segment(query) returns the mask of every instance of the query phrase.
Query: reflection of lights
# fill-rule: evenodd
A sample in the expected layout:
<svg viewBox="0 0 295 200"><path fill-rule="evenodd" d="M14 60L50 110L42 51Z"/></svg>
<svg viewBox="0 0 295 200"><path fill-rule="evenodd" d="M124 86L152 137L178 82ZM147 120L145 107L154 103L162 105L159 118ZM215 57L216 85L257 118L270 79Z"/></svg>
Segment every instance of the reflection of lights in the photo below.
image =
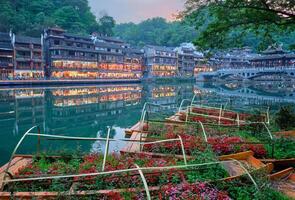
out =
<svg viewBox="0 0 295 200"><path fill-rule="evenodd" d="M175 89L176 91L176 88L172 86L164 86L162 87L158 87L153 89L152 92L152 97L156 98L165 97L169 97L176 96Z"/></svg>
<svg viewBox="0 0 295 200"><path fill-rule="evenodd" d="M102 95L104 96L94 97L77 98L73 99L58 99L54 101L54 106L60 107L75 106L90 104L93 104L103 102L122 101L130 101L137 100L141 99L141 93L137 93L127 92L126 93L118 94Z"/></svg>
<svg viewBox="0 0 295 200"><path fill-rule="evenodd" d="M53 71L51 75L52 78L56 78L75 79L119 79L139 79L142 77L142 73L140 72L97 72L93 72L75 71Z"/></svg>
<svg viewBox="0 0 295 200"><path fill-rule="evenodd" d="M214 91L208 90L202 90L195 88L194 89L194 94L199 95L210 94Z"/></svg>
<svg viewBox="0 0 295 200"><path fill-rule="evenodd" d="M86 88L68 89L59 89L52 92L53 95L56 96L73 96L84 95L88 95L102 93L106 93L121 92L130 91L141 92L142 88L138 86L118 86L116 87L111 87L93 88Z"/></svg>
<svg viewBox="0 0 295 200"><path fill-rule="evenodd" d="M44 95L44 91L34 90L17 90L15 93L15 97L18 98L26 98L39 97L43 97Z"/></svg>
<svg viewBox="0 0 295 200"><path fill-rule="evenodd" d="M234 83L226 83L225 86L231 89L237 88L238 86L238 84Z"/></svg>

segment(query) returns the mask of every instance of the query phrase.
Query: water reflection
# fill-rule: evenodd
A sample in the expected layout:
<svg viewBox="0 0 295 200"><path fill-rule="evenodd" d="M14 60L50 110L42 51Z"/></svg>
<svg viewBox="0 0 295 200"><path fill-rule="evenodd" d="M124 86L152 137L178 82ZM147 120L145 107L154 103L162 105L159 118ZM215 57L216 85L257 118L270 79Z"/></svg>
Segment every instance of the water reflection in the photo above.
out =
<svg viewBox="0 0 295 200"><path fill-rule="evenodd" d="M204 94L211 94L215 99L230 100L238 105L242 105L249 104L247 105L268 106L275 110L280 106L287 104L295 104L295 84L291 82L284 82L286 83L278 82L255 82L251 84L235 83L228 83L224 84L216 83L204 83L198 82L195 86L194 93L201 93L204 97Z"/></svg>
<svg viewBox="0 0 295 200"><path fill-rule="evenodd" d="M295 104L295 89L294 85L277 85L269 83L260 83L256 85L245 85L237 83L226 84L204 83L191 84L191 83L184 84L141 84L119 85L87 86L82 86L39 88L28 88L0 89L0 96L0 165L7 161L15 145L20 138L28 129L37 124L41 127L42 133L90 137L105 137L109 126L113 127L111 134L113 138L119 139L125 137L124 129L129 127L136 123L139 119L141 114L141 110L145 102L150 102L156 104L160 104L175 110L180 104L183 99L191 99L197 93L196 101L206 103L213 102L217 104L230 102L231 106L244 107L258 105L270 105L276 108L281 105L287 103ZM42 148L48 150L56 148L75 148L79 145L83 146L83 150L97 152L103 150L105 145L103 142L86 142L88 143L69 141L42 141ZM36 151L36 138L28 138L20 150L20 153L31 153ZM117 152L124 146L124 143L113 142L110 147L111 150ZM155 112L160 112L159 108L155 108Z"/></svg>

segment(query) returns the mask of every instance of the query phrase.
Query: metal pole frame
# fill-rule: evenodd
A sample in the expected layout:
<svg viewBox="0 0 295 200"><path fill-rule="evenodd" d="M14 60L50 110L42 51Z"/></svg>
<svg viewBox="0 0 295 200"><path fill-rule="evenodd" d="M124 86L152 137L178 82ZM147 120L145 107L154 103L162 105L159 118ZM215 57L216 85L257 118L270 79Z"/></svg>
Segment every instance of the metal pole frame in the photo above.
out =
<svg viewBox="0 0 295 200"><path fill-rule="evenodd" d="M144 187L146 192L147 198L149 200L151 200L151 195L150 194L148 185L144 175L142 171L138 165L136 164L134 164L138 170L139 173L141 178L144 185Z"/></svg>
<svg viewBox="0 0 295 200"><path fill-rule="evenodd" d="M202 130L206 143L208 142L207 134L206 133L203 123L200 121L198 121L201 126Z"/></svg>
<svg viewBox="0 0 295 200"><path fill-rule="evenodd" d="M23 141L27 136L28 135L31 133L29 132L36 128L39 126L34 126L32 127L28 130L27 131L21 138L15 147L12 153L6 168L4 172L3 183L6 179L8 174L8 171L11 165L12 159L14 158L15 154L17 151L19 147L22 143ZM3 189L4 185L4 183L1 187L1 191Z"/></svg>
<svg viewBox="0 0 295 200"><path fill-rule="evenodd" d="M106 160L108 155L109 148L109 144L110 140L109 142L110 137L110 133L111 129L110 126L108 129L106 141L106 145L104 155L102 167L102 171L106 170L105 169Z"/></svg>
<svg viewBox="0 0 295 200"><path fill-rule="evenodd" d="M183 103L186 101L192 102L191 101L190 99L183 99L181 102L181 103L178 109L178 112L184 111L186 110L182 110Z"/></svg>
<svg viewBox="0 0 295 200"><path fill-rule="evenodd" d="M178 135L181 145L183 156L184 162L186 166L187 164L187 162L185 150L184 146L183 141L180 135Z"/></svg>

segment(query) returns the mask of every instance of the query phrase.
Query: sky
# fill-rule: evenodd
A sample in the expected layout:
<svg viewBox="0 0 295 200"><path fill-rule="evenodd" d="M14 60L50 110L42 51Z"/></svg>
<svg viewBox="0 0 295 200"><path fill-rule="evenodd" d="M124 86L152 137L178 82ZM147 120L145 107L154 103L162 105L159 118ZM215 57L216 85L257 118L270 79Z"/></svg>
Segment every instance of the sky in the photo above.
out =
<svg viewBox="0 0 295 200"><path fill-rule="evenodd" d="M117 23L122 23L131 22L138 23L146 19L154 17L163 17L170 21L176 18L173 16L183 9L185 0L89 0L90 5L92 10L97 17L100 17L106 14L113 16Z"/></svg>

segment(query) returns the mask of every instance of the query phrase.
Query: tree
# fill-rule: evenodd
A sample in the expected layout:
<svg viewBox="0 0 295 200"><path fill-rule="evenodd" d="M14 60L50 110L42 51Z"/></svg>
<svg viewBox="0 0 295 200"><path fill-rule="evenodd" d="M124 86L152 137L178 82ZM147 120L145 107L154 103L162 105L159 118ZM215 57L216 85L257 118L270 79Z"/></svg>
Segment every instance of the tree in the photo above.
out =
<svg viewBox="0 0 295 200"><path fill-rule="evenodd" d="M259 39L259 44L258 48L262 49L278 40L278 35L289 34L295 31L295 0L186 0L186 10L179 16L186 18L199 32L199 34L194 43L206 49L231 47L233 44L236 45L243 44L243 42L249 38L249 35L255 34Z"/></svg>
<svg viewBox="0 0 295 200"><path fill-rule="evenodd" d="M148 19L138 24L131 23L127 23L116 25L114 29L115 35L120 37L128 42L133 45L139 46L141 47L147 44L153 45L170 46L177 46L184 42L191 42L196 36L196 32L193 27L189 26L189 25L182 21L167 22L164 18L157 17L157 18Z"/></svg>
<svg viewBox="0 0 295 200"><path fill-rule="evenodd" d="M82 34L88 34L98 29L98 21L97 23L96 18L92 13L88 4L88 0L0 0L0 31L7 32L11 29L14 33L18 34L22 34L31 36L35 36L39 37L44 28L52 26L57 25L73 33Z"/></svg>
<svg viewBox="0 0 295 200"><path fill-rule="evenodd" d="M114 29L116 22L115 24L115 20L110 16L106 15L102 17L99 20L99 32L104 35L109 36L113 36L114 32L113 34L113 27Z"/></svg>
<svg viewBox="0 0 295 200"><path fill-rule="evenodd" d="M294 108L289 106L284 106L280 108L280 110L276 113L276 117L275 120L276 124L281 128L279 129L287 130L295 128L295 115Z"/></svg>

